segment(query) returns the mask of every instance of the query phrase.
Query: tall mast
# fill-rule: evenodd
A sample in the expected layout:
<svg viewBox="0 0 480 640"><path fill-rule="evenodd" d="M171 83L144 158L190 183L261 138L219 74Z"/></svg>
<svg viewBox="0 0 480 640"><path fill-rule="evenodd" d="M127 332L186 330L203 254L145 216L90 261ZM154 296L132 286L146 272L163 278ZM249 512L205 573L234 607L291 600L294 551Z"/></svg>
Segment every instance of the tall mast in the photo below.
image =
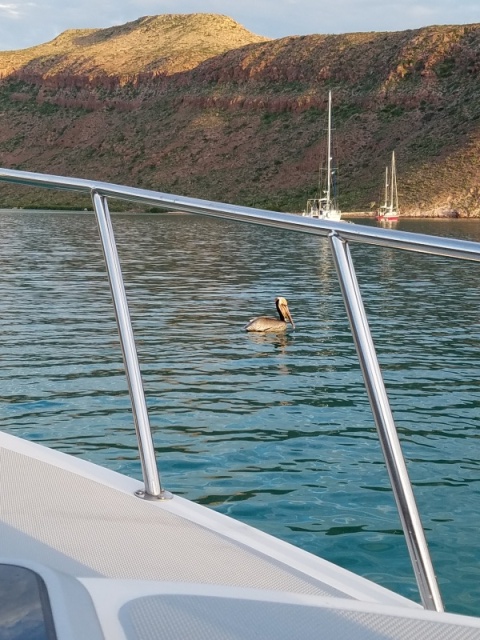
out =
<svg viewBox="0 0 480 640"><path fill-rule="evenodd" d="M385 171L385 203L384 205L386 210L388 206L388 166L386 166Z"/></svg>
<svg viewBox="0 0 480 640"><path fill-rule="evenodd" d="M395 154L393 150L392 155L391 180L390 206L390 210L393 211L394 209L394 201L395 203L395 210L397 207L398 196L397 193L396 170L395 165Z"/></svg>
<svg viewBox="0 0 480 640"><path fill-rule="evenodd" d="M330 209L331 187L331 115L332 95L330 89L329 93L328 110L328 126L327 149L327 190L326 205L326 209Z"/></svg>

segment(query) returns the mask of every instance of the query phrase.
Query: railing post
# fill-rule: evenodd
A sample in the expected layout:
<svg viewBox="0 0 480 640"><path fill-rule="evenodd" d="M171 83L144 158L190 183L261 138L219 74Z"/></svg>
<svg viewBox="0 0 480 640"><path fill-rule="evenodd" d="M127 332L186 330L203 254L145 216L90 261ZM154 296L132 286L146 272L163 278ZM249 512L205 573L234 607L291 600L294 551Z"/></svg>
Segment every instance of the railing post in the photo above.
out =
<svg viewBox="0 0 480 640"><path fill-rule="evenodd" d="M376 354L350 252L347 242L343 241L336 232L331 232L329 238L341 288L353 336L389 475L424 609L443 611L443 606L416 503L392 414L378 360Z"/></svg>
<svg viewBox="0 0 480 640"><path fill-rule="evenodd" d="M142 380L123 280L106 197L99 195L96 191L92 191L92 197L106 264L108 278L113 299L116 319L121 345L129 390L145 488L144 496L160 499L170 498L171 494L162 490L157 465ZM142 495L143 491L137 494Z"/></svg>

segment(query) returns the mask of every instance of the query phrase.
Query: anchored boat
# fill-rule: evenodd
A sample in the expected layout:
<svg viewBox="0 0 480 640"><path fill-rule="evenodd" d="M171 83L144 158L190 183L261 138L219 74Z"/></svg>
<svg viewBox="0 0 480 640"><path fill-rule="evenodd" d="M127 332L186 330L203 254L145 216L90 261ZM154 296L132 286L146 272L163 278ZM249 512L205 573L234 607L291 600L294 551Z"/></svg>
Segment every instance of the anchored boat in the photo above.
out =
<svg viewBox="0 0 480 640"><path fill-rule="evenodd" d="M395 157L395 153L393 150L392 155L390 173L390 178L388 166L385 170L385 197L384 204L380 207L376 216L376 220L380 222L397 222L399 217L398 196Z"/></svg>
<svg viewBox="0 0 480 640"><path fill-rule="evenodd" d="M338 171L337 167L333 166L332 159L332 94L329 90L328 105L327 147L327 163L325 180L320 179L322 178L320 169L319 192L317 197L307 200L306 207L302 215L306 217L331 220L341 220L341 212L338 207L337 196L337 175Z"/></svg>
<svg viewBox="0 0 480 640"><path fill-rule="evenodd" d="M349 244L362 243L480 262L480 244L469 242L414 234L217 203L94 181L0 169L0 180L27 186L76 191L92 195L122 348L143 475L143 482L0 431L0 637L18 639L189 639L198 638L278 640L332 638L384 639L433 638L464 640L480 639L480 618L445 613L365 313ZM324 239L330 245L382 449L418 585L422 606L340 567L228 517L169 493L161 484L123 280L107 201L112 198L183 212L281 228L290 232L308 233Z"/></svg>

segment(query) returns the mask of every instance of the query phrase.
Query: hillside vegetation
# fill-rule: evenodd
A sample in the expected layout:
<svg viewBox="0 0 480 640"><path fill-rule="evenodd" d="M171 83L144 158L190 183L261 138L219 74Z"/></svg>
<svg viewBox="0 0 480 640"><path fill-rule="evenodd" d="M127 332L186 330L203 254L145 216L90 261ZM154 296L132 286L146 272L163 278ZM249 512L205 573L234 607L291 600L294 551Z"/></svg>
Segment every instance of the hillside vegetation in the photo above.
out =
<svg viewBox="0 0 480 640"><path fill-rule="evenodd" d="M345 211L372 210L381 199L384 169L394 148L396 152L400 202L403 215L480 215L480 25L432 27L402 32L299 36L273 40L254 35L228 17L208 14L149 16L121 26L102 29L68 31L48 43L20 51L0 52L0 166L104 180L182 194L286 211L300 211L317 189L319 170L325 156L327 91L332 91L341 208ZM2 185L0 189L0 206L76 206L75 196Z"/></svg>

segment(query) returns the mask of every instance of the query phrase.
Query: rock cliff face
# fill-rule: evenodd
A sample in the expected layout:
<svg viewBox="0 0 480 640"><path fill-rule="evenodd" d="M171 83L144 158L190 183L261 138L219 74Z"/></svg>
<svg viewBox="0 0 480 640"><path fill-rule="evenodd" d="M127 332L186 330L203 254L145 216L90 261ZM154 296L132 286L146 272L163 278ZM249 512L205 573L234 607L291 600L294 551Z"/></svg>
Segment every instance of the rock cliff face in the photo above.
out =
<svg viewBox="0 0 480 640"><path fill-rule="evenodd" d="M341 207L346 211L371 210L381 199L384 171L392 150L396 151L400 202L403 215L480 215L480 25L437 27L394 33L363 33L331 36L317 35L270 40L250 33L228 17L204 14L148 17L111 29L68 31L49 43L17 52L0 52L0 165L7 167L101 179L196 196L282 210L300 211L317 188L319 172L325 156L327 90L332 90ZM0 206L31 205L39 193L0 186ZM41 193L42 204L73 204L66 196Z"/></svg>

